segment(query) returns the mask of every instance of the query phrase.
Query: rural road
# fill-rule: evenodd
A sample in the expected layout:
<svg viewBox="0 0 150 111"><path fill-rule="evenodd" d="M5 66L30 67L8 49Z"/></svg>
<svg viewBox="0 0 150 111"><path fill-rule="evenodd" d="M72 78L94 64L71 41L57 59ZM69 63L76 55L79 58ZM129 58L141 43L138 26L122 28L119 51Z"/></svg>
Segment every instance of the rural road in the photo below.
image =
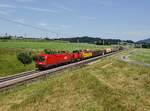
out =
<svg viewBox="0 0 150 111"><path fill-rule="evenodd" d="M148 67L150 67L150 64L139 61L131 60L130 61L129 56L133 53L128 54L130 55L125 55L121 56L121 60L122 60L129 63L134 64L142 65Z"/></svg>

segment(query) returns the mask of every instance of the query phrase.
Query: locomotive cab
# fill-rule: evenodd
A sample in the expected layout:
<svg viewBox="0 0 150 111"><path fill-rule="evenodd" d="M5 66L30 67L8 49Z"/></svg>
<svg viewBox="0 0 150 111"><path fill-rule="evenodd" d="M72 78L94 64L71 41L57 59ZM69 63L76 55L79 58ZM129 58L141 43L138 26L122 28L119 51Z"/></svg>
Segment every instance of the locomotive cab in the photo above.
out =
<svg viewBox="0 0 150 111"><path fill-rule="evenodd" d="M66 51L60 51L56 53L44 54L39 54L39 56L37 58L36 63L36 67L41 70L44 69L46 69L56 67L67 63L71 62L73 57L72 58L72 53L70 53Z"/></svg>
<svg viewBox="0 0 150 111"><path fill-rule="evenodd" d="M46 56L45 56L41 54L42 55L39 55L36 59L36 67L40 69L43 69L47 67L45 67L46 65Z"/></svg>
<svg viewBox="0 0 150 111"><path fill-rule="evenodd" d="M37 59L38 62L44 62L45 61L45 57L43 56L38 56Z"/></svg>

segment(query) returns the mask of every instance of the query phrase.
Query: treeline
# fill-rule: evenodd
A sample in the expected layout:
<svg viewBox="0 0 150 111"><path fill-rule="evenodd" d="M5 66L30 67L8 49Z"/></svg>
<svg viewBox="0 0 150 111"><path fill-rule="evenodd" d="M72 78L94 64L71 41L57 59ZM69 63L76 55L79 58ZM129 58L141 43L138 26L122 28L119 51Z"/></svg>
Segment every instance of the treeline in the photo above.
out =
<svg viewBox="0 0 150 111"><path fill-rule="evenodd" d="M150 48L150 44L142 44L142 48Z"/></svg>
<svg viewBox="0 0 150 111"><path fill-rule="evenodd" d="M138 41L137 41L135 46L138 48L150 48L150 38L146 39Z"/></svg>
<svg viewBox="0 0 150 111"><path fill-rule="evenodd" d="M13 40L17 41L15 40L19 41L30 42L30 41L34 42L38 42L39 40L39 42L46 41L50 41L50 39L46 38L41 38L31 37L27 37L21 36L11 35L5 34L4 36L0 36L0 40L3 41L7 41L12 40L13 42Z"/></svg>
<svg viewBox="0 0 150 111"><path fill-rule="evenodd" d="M12 36L8 35L10 36L0 36L0 39L5 40L6 38L6 40L10 39L8 40L12 39Z"/></svg>
<svg viewBox="0 0 150 111"><path fill-rule="evenodd" d="M135 48L150 48L150 43L140 43L142 44L138 43L136 45L135 43Z"/></svg>
<svg viewBox="0 0 150 111"><path fill-rule="evenodd" d="M3 41L12 40L16 40L31 41L41 41L39 42L46 41L57 41L55 40L65 42L80 43L86 43L100 45L116 45L122 43L126 44L130 43L134 43L133 41L129 40L112 39L104 39L96 37L92 37L86 36L79 37L63 38L56 38L58 39L54 38L47 38L49 37L41 38L35 38L31 37L33 38L29 37L28 38L26 37L20 36L16 36L8 35L6 32L5 36L0 36L0 40L5 40Z"/></svg>
<svg viewBox="0 0 150 111"><path fill-rule="evenodd" d="M1 41L2 40L7 40L16 39L23 38L23 36L10 35L6 33L4 34L6 35L0 36Z"/></svg>

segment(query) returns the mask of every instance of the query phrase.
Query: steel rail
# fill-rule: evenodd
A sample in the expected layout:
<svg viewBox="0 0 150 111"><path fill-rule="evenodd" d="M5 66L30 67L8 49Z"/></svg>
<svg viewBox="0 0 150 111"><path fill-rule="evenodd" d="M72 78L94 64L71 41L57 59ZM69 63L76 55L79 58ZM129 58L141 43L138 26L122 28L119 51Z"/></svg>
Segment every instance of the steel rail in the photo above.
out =
<svg viewBox="0 0 150 111"><path fill-rule="evenodd" d="M117 53L121 51L116 51L118 52L114 52L107 54L95 57L87 59L77 62L65 65L51 69L43 71L34 71L36 72L32 71L28 71L23 73L19 73L22 75L20 77L19 74L13 75L15 76L10 76L7 78L8 77L2 78L1 77L0 86L0 92L1 90L14 85L18 83L20 83L30 80L40 77L42 77L42 76L50 74L64 69L75 66L82 64L86 64L87 63L92 62L101 58L103 58Z"/></svg>
<svg viewBox="0 0 150 111"><path fill-rule="evenodd" d="M0 77L0 82L8 81L9 80L21 77L26 76L30 74L38 72L39 71L34 70L30 70L32 71L29 71L18 73L14 75L2 77Z"/></svg>

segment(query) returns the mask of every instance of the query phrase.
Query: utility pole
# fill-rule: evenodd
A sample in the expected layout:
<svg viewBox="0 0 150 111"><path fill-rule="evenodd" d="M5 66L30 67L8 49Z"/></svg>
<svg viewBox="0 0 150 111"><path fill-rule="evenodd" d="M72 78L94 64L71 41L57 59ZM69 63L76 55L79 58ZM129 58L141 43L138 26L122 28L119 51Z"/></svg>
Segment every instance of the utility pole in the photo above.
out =
<svg viewBox="0 0 150 111"><path fill-rule="evenodd" d="M48 33L46 33L46 38L48 38Z"/></svg>
<svg viewBox="0 0 150 111"><path fill-rule="evenodd" d="M62 39L63 37L63 32L62 34Z"/></svg>
<svg viewBox="0 0 150 111"><path fill-rule="evenodd" d="M56 33L56 37L58 40L59 35L60 34Z"/></svg>
<svg viewBox="0 0 150 111"><path fill-rule="evenodd" d="M140 48L142 48L142 42L140 45Z"/></svg>
<svg viewBox="0 0 150 111"><path fill-rule="evenodd" d="M104 46L104 42L105 42L103 38L103 44Z"/></svg>
<svg viewBox="0 0 150 111"><path fill-rule="evenodd" d="M27 33L25 33L24 36L25 39L27 37Z"/></svg>
<svg viewBox="0 0 150 111"><path fill-rule="evenodd" d="M118 48L120 45L120 43L118 39Z"/></svg>
<svg viewBox="0 0 150 111"><path fill-rule="evenodd" d="M7 35L9 34L5 33L5 37L9 36Z"/></svg>

